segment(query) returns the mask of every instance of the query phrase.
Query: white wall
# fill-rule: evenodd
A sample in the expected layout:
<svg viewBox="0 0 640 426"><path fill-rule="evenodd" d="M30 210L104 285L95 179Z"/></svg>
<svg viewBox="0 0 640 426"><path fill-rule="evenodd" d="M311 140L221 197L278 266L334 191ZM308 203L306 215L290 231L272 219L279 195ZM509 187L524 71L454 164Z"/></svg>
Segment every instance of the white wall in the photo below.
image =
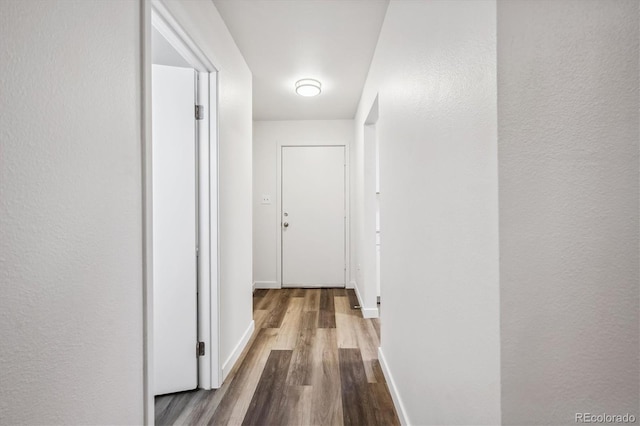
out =
<svg viewBox="0 0 640 426"><path fill-rule="evenodd" d="M0 154L0 341L0 424L139 424L143 423L142 248L140 32L140 3L136 1L43 1L0 1L1 75ZM167 2L189 32L220 65L220 237L222 297L222 359L232 351L251 323L251 74L211 2Z"/></svg>
<svg viewBox="0 0 640 426"><path fill-rule="evenodd" d="M241 343L252 323L252 206L251 202L252 184L252 75L212 1L186 0L165 0L164 3L192 38L213 61L218 68L219 91L218 95L219 131L219 231L220 275L220 314L221 336L220 358L226 374L230 369L234 359L242 349Z"/></svg>
<svg viewBox="0 0 640 426"><path fill-rule="evenodd" d="M511 1L498 2L498 74L502 367L502 407L504 424L575 424L575 412L638 414L639 255L638 248L638 140L639 134L638 1Z"/></svg>
<svg viewBox="0 0 640 426"><path fill-rule="evenodd" d="M14 1L0 1L0 182L0 416L0 424L141 424L143 420L143 326L141 150L140 2L134 1Z"/></svg>
<svg viewBox="0 0 640 426"><path fill-rule="evenodd" d="M299 121L255 121L253 139L253 186L253 206L254 210L253 235L253 251L254 255L253 278L257 288L278 286L276 275L276 253L277 239L280 228L277 221L276 181L277 177L277 150L278 142L285 144L311 145L316 144L344 144L349 149L353 139L353 120L317 120L311 121L301 120ZM261 205L261 198L263 194L271 196L271 205Z"/></svg>
<svg viewBox="0 0 640 426"><path fill-rule="evenodd" d="M441 1L424 2L391 1L355 121L354 168L362 166L364 121L378 92L379 96L379 118L377 129L380 144L381 200L381 316L383 361L393 380L393 391L404 410L405 420L413 424L500 424L500 351L499 328L496 69L496 1ZM360 193L362 186L362 170L354 170L353 190ZM354 223L361 221L359 212L355 212Z"/></svg>

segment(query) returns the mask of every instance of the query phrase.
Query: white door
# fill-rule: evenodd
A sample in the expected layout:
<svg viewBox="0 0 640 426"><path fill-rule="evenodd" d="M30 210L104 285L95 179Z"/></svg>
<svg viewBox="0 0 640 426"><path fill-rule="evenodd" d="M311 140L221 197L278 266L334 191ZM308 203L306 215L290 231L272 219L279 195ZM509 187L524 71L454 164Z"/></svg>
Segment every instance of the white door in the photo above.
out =
<svg viewBox="0 0 640 426"><path fill-rule="evenodd" d="M345 287L345 229L346 221L345 198L345 148L341 146L297 146L295 147L282 147L281 163L282 201L282 285L290 287Z"/></svg>
<svg viewBox="0 0 640 426"><path fill-rule="evenodd" d="M196 348L197 339L196 204L196 144L194 111L195 99L194 69L152 65L152 113L153 237L153 342L154 386L156 395L195 389L198 383Z"/></svg>

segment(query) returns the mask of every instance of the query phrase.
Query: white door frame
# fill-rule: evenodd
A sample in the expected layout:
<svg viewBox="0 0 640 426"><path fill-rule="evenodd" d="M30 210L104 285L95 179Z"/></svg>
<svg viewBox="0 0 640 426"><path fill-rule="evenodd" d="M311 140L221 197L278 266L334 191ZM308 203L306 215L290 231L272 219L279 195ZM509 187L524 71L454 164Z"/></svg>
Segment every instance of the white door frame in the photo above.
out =
<svg viewBox="0 0 640 426"><path fill-rule="evenodd" d="M346 212L345 216L345 287L349 289L350 253L350 174L349 147L343 143L333 143L329 142L321 144L307 144L283 143L279 141L277 143L276 166L277 170L276 191L276 229L279 231L276 239L276 281L278 288L282 288L282 219L282 150L283 147L330 147L339 146L344 147L345 157L345 208Z"/></svg>
<svg viewBox="0 0 640 426"><path fill-rule="evenodd" d="M200 48L159 0L143 0L141 4L142 24L141 46L142 66L142 122L143 248L143 357L144 424L154 425L153 353L153 261L152 162L151 35L152 27L157 29L197 72L198 97L197 102L204 106L205 114L204 119L199 121L197 129L198 141L197 183L199 200L198 205L198 340L205 343L205 355L198 358L198 387L205 389L219 388L222 376L219 355L219 273L218 228L218 97L217 68L214 63ZM194 357L196 349L194 341Z"/></svg>

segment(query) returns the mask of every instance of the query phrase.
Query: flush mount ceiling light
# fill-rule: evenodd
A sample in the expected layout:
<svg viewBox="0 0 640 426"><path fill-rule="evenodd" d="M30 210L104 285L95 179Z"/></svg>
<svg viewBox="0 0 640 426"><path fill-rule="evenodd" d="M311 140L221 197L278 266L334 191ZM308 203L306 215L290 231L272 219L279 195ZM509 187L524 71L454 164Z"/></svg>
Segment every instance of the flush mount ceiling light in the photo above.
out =
<svg viewBox="0 0 640 426"><path fill-rule="evenodd" d="M321 84L319 81L312 79L302 79L297 81L295 85L296 89L296 93L302 96L309 97L315 96L321 93Z"/></svg>

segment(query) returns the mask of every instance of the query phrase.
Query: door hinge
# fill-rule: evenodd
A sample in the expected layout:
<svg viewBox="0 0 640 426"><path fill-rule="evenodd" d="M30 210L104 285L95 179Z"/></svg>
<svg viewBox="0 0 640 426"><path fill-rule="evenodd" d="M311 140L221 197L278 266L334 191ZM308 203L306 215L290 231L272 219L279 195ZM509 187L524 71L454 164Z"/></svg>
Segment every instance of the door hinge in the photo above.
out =
<svg viewBox="0 0 640 426"><path fill-rule="evenodd" d="M195 119L198 120L203 120L204 118L204 106L202 105L195 105Z"/></svg>
<svg viewBox="0 0 640 426"><path fill-rule="evenodd" d="M203 342L197 342L197 357L206 355L205 354L205 343Z"/></svg>

